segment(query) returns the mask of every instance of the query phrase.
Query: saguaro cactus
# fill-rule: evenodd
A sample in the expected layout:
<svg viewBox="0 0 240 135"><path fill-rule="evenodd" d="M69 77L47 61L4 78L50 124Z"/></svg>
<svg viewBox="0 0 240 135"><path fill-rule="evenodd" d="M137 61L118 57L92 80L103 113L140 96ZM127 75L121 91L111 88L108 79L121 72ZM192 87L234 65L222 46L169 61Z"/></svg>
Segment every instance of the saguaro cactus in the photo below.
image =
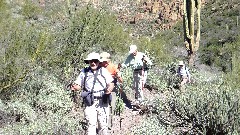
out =
<svg viewBox="0 0 240 135"><path fill-rule="evenodd" d="M193 65L196 53L199 47L200 35L200 22L201 4L201 0L184 0L184 16L183 20L184 34L184 43L186 48L188 52L189 61L189 65L191 66ZM195 13L197 13L197 20L195 21L195 17L194 19ZM197 25L197 29L194 28L195 23L196 21ZM196 33L196 38L195 35L195 31Z"/></svg>

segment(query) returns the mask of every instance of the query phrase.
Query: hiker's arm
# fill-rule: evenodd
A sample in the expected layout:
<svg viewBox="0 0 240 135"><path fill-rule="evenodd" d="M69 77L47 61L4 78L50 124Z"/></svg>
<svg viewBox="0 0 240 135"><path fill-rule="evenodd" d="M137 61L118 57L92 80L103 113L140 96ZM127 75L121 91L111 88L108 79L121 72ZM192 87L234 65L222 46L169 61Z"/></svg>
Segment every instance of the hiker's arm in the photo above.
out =
<svg viewBox="0 0 240 135"><path fill-rule="evenodd" d="M72 90L80 90L83 83L84 74L82 71L80 74L72 84L71 89Z"/></svg>
<svg viewBox="0 0 240 135"><path fill-rule="evenodd" d="M151 66L152 64L151 60L150 59L147 55L143 54L144 58L143 56L143 61L146 65Z"/></svg>
<svg viewBox="0 0 240 135"><path fill-rule="evenodd" d="M114 83L110 82L112 83L107 84L107 88L106 89L105 94L110 94L112 91L114 87Z"/></svg>
<svg viewBox="0 0 240 135"><path fill-rule="evenodd" d="M75 90L80 90L81 88L82 87L77 84L72 84L71 89L72 90L77 91Z"/></svg>
<svg viewBox="0 0 240 135"><path fill-rule="evenodd" d="M129 67L132 59L133 58L129 55L125 61L126 62L122 63L120 67L124 69L125 68Z"/></svg>
<svg viewBox="0 0 240 135"><path fill-rule="evenodd" d="M119 83L123 83L123 79L122 79L120 71L116 73L116 77Z"/></svg>
<svg viewBox="0 0 240 135"><path fill-rule="evenodd" d="M114 77L118 79L116 80L120 83L122 83L123 79L122 79L120 70L119 69L119 64L118 67L115 67L114 71L115 69L115 73Z"/></svg>

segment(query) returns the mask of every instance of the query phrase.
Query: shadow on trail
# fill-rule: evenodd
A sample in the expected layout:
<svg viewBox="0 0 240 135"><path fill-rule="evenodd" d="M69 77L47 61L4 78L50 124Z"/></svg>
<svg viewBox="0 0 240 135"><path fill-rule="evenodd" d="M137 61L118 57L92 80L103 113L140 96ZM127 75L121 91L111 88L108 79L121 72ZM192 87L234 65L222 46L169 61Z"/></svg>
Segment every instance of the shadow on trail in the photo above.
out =
<svg viewBox="0 0 240 135"><path fill-rule="evenodd" d="M128 98L125 92L122 92L121 95L121 97L127 108L128 107L130 109L132 109L132 105L130 100Z"/></svg>

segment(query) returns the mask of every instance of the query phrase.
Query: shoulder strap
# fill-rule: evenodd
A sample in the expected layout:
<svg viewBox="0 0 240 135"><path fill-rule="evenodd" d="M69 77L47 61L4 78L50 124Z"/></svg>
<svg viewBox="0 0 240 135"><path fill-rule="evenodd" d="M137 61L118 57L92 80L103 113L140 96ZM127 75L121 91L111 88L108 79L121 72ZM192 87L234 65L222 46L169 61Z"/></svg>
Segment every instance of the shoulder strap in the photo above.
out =
<svg viewBox="0 0 240 135"><path fill-rule="evenodd" d="M100 80L98 80L97 76L99 71L101 73L99 74L103 77L101 78L104 78L106 86L107 86L106 78L104 77L102 71L102 67L100 67L100 69L99 67L97 71L94 75L94 83L93 81L94 85L96 81L99 81L100 82ZM85 86L87 77L87 73L91 70L90 67L86 67L88 68L84 68L84 75L85 73L84 77L83 90L85 90L86 92ZM94 86L91 91L92 93L94 88Z"/></svg>
<svg viewBox="0 0 240 135"><path fill-rule="evenodd" d="M85 85L87 77L87 74L89 71L90 70L89 67L85 67L84 70L84 76L83 89L84 90L86 91Z"/></svg>
<svg viewBox="0 0 240 135"><path fill-rule="evenodd" d="M178 73L180 73L180 67L178 67L177 72Z"/></svg>
<svg viewBox="0 0 240 135"><path fill-rule="evenodd" d="M102 67L98 70L100 70L100 73L103 78L104 78L106 86L107 86L107 82L105 77L103 76L102 71Z"/></svg>
<svg viewBox="0 0 240 135"><path fill-rule="evenodd" d="M187 75L188 76L189 76L188 73L188 69L185 65L185 71Z"/></svg>

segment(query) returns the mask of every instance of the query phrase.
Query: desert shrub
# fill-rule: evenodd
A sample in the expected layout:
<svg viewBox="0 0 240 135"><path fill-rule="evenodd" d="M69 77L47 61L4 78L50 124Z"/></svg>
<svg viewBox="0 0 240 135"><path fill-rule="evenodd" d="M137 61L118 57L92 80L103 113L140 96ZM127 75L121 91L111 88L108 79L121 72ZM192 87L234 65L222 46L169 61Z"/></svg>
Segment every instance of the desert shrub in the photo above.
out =
<svg viewBox="0 0 240 135"><path fill-rule="evenodd" d="M155 116L151 116L153 117L148 117L147 119L142 122L140 126L135 127L133 131L134 135L149 135L147 134L156 135L170 135L171 133L171 129L169 129L165 127L158 122L158 118Z"/></svg>
<svg viewBox="0 0 240 135"><path fill-rule="evenodd" d="M177 127L185 127L180 134L184 133L191 134L230 134L234 132L238 132L239 122L238 123L239 115L239 110L238 112L239 104L239 93L237 89L232 89L230 86L223 82L221 78L217 77L217 79L199 82L198 84L192 85L188 85L184 92L177 91L173 91L169 94L169 98L166 99L166 102L162 102L161 109L164 113L160 113L159 117L161 122L176 128ZM166 116L166 112L169 112L167 116Z"/></svg>
<svg viewBox="0 0 240 135"><path fill-rule="evenodd" d="M67 134L65 133L75 134L83 132L80 122L81 120L81 116L75 117L69 113L72 107L72 102L70 96L70 92L65 90L64 87L53 74L43 70L42 68L38 68L37 70L30 74L32 76L28 76L21 87L15 88L11 97L7 100L2 100L2 104L4 105L0 110L6 114L10 116L16 118L7 122L12 123L5 126L1 129L4 134L58 134Z"/></svg>
<svg viewBox="0 0 240 135"><path fill-rule="evenodd" d="M172 61L172 56L170 52L170 46L166 45L169 43L164 39L164 36L162 35L157 35L155 38L151 39L149 38L151 37L143 37L136 41L139 47L139 51L144 52L152 61L155 66L162 66L166 63L168 63Z"/></svg>
<svg viewBox="0 0 240 135"><path fill-rule="evenodd" d="M150 87L158 92L162 92L166 90L168 86L167 80L164 78L167 76L164 76L164 71L166 70L160 70L153 68L154 69L150 69L148 72L147 85L151 86Z"/></svg>
<svg viewBox="0 0 240 135"><path fill-rule="evenodd" d="M136 91L133 91L132 87L133 83L132 85L133 77L133 73L131 68L126 68L121 70L122 74L121 75L123 79L123 84L122 88L123 86L123 90L126 94L130 94L130 96L134 95L133 93Z"/></svg>
<svg viewBox="0 0 240 135"><path fill-rule="evenodd" d="M4 89L9 88L19 83L27 74L34 66L36 64L42 65L43 63L47 62L47 61L51 54L50 51L51 49L47 46L51 43L50 36L48 32L38 31L33 27L29 26L24 22L20 20L15 20L17 21L4 24L6 23L3 23L0 27L8 27L3 30L1 34L2 44L2 49L0 57L1 57L1 68L4 69L0 71L1 73L0 74L4 76L3 77L1 81L1 90ZM5 37L4 33L7 33Z"/></svg>
<svg viewBox="0 0 240 135"><path fill-rule="evenodd" d="M238 41L231 44L228 44L229 48L231 48L231 53L232 53L231 57L231 61L229 61L229 63L231 66L231 72L227 73L225 77L226 82L233 88L240 88L239 83L238 83L240 80L239 76L240 72L240 68L239 64L240 60L239 57L240 47L239 49L240 38L237 40Z"/></svg>
<svg viewBox="0 0 240 135"><path fill-rule="evenodd" d="M239 33L239 28L237 25L237 18L239 15L239 7L238 2L235 0L229 2L221 0L219 1L208 1L208 3L212 3L206 5L202 8L201 29L201 43L199 51L200 53L201 62L202 62L209 65L214 66L220 67L224 72L228 72L231 70L231 66L229 63L231 60L231 51L228 49L232 48L228 45L236 41L238 37ZM233 7L235 8L230 8Z"/></svg>
<svg viewBox="0 0 240 135"><path fill-rule="evenodd" d="M89 5L88 7L78 9L63 22L57 20L57 24L61 23L59 27L52 25L51 18L43 17L44 21L49 23L34 22L30 23L22 18L14 18L10 16L7 20L1 20L0 26L2 30L0 36L3 48L1 48L1 66L3 70L0 73L3 77L1 80L1 89L8 89L20 83L24 78L36 65L40 65L45 68L54 72L64 81L68 80L73 77L75 78L79 68L86 66L82 61L86 57L87 53L94 51L99 52L104 51L108 51L112 54L121 54L125 48L125 44L128 43L128 35L118 23L116 23L116 17L103 9L95 9ZM25 6L31 7L32 3L27 3ZM72 75L73 71L76 74ZM65 23L67 19L68 23ZM67 11L65 10L61 12Z"/></svg>
<svg viewBox="0 0 240 135"><path fill-rule="evenodd" d="M21 13L26 19L36 19L38 14L40 14L41 9L40 8L39 6L34 4L32 1L26 0L25 0L24 4L22 8Z"/></svg>
<svg viewBox="0 0 240 135"><path fill-rule="evenodd" d="M126 47L126 45L129 41L128 35L118 23L116 23L116 17L109 12L101 8L100 9L96 9L89 5L87 7L83 7L75 11L70 18L68 26L60 33L60 36L56 38L56 41L60 43L56 45L60 48L56 56L52 61L51 65L56 66L57 67L53 69L59 70L60 74L64 72L63 80L67 80L72 77L76 77L78 70L86 66L87 66L83 61L90 52L99 52L106 51L113 55L111 56L114 58L122 53ZM72 75L73 71L76 73Z"/></svg>
<svg viewBox="0 0 240 135"><path fill-rule="evenodd" d="M68 31L67 42L67 46L63 47L68 49L65 49L63 56L70 56L73 54L80 54L86 52L88 53L93 51L98 52L102 51L103 50L108 51L112 53L118 52L122 52L123 48L125 48L125 44L129 41L128 40L127 34L123 32L123 30L121 26L115 22L116 20L115 16L112 15L108 12L103 9L95 9L91 6L87 6L87 7L83 9L76 12L73 18L71 18L71 22ZM82 57L82 55L79 56Z"/></svg>

